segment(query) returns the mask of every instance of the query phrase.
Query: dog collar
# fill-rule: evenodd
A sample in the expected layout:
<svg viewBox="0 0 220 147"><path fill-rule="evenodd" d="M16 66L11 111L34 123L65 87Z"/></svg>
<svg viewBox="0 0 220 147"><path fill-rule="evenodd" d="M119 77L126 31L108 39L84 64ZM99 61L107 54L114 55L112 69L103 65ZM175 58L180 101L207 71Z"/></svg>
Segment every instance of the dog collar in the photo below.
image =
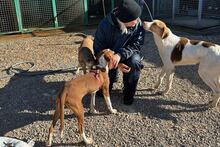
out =
<svg viewBox="0 0 220 147"><path fill-rule="evenodd" d="M95 78L99 81L99 87L100 89L103 83L100 78L99 76L100 70L96 69L91 69L90 72L91 73L93 74Z"/></svg>

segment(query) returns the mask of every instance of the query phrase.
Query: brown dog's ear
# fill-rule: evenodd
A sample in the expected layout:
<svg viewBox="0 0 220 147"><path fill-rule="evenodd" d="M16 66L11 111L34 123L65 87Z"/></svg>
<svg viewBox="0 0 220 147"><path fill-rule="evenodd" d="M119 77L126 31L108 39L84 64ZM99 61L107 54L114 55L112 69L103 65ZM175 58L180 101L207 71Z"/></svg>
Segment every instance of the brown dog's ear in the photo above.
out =
<svg viewBox="0 0 220 147"><path fill-rule="evenodd" d="M108 50L107 49L103 49L105 50L101 50L96 56L96 59L98 59L103 55L101 54L106 54L104 53Z"/></svg>
<svg viewBox="0 0 220 147"><path fill-rule="evenodd" d="M110 58L107 52L111 51L109 49L105 49L103 50L97 54L96 58L99 59L104 53L104 57L107 62L111 61L110 60Z"/></svg>
<svg viewBox="0 0 220 147"><path fill-rule="evenodd" d="M115 52L109 49L107 49L104 55L104 59L105 58L107 62L111 62L110 61Z"/></svg>

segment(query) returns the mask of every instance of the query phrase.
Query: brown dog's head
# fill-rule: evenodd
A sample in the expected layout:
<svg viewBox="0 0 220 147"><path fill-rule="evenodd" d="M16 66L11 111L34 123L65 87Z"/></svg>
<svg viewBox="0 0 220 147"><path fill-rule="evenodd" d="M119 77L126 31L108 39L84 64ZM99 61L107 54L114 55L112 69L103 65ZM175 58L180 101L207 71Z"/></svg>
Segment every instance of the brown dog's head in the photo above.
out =
<svg viewBox="0 0 220 147"><path fill-rule="evenodd" d="M112 56L113 58L114 53L115 52L109 49L105 49L103 50L98 54L96 60L97 58L97 63L96 67L102 71L103 72L104 72L109 69L112 69L113 67Z"/></svg>
<svg viewBox="0 0 220 147"><path fill-rule="evenodd" d="M162 39L166 39L164 38L168 37L169 33L169 29L167 27L165 23L160 20L154 20L153 22L149 22L145 21L144 24L144 29L153 33L160 37Z"/></svg>

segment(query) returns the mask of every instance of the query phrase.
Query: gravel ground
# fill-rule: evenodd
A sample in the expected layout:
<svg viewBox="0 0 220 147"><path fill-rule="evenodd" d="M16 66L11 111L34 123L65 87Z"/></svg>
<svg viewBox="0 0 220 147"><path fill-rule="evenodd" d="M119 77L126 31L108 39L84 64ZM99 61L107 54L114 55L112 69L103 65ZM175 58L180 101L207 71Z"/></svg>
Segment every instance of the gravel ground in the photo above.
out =
<svg viewBox="0 0 220 147"><path fill-rule="evenodd" d="M154 85L157 76L161 69L162 64L152 37L151 33L146 33L145 45L143 49L145 67L142 72L136 95L134 104L130 107L122 105L122 95L121 90L122 86L120 73L120 80L114 85L114 89L111 95L113 105L119 112L115 115L108 112L103 98L97 98L96 109L104 113L100 115L92 115L88 113L89 103L89 96L86 96L83 101L85 109L85 130L87 136L92 136L94 140L94 144L89 146L176 146L205 146L215 147L220 146L220 110L219 106L209 111L206 106L211 96L211 91L203 82L200 78L197 72L198 66L177 67L172 90L166 97L158 95L157 91L151 91L150 88ZM4 70L13 64L22 61L31 61L35 63L35 67L30 72L33 76L14 76L10 78L0 79L0 135L17 138L26 141L34 138L36 147L40 147L45 146L45 142L47 138L49 125L50 126L55 107L55 98L58 91L62 86L64 82L76 77L73 73L73 69L64 70L56 73L50 73L58 69L66 69L77 65L77 49L79 45L73 43L82 39L72 35L75 33L64 33L59 35L40 37L9 39L0 41L0 70ZM64 137L61 141L59 134L59 122L58 122L53 142L53 146L86 146L79 137L78 131L77 120L70 110L65 109L65 126ZM176 32L177 34L196 39L210 40L220 44L220 35L210 36L202 36ZM89 30L84 32L88 34L93 34L95 30ZM1 72L0 76L4 76L4 72ZM46 71L46 75L41 73Z"/></svg>

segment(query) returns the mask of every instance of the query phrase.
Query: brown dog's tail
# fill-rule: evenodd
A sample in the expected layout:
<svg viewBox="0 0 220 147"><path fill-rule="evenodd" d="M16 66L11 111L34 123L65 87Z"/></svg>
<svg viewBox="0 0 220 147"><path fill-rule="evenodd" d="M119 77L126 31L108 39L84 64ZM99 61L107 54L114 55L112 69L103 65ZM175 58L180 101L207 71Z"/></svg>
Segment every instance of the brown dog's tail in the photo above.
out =
<svg viewBox="0 0 220 147"><path fill-rule="evenodd" d="M84 40L86 38L89 37L93 40L93 39L92 35L88 35L83 33L77 33L73 35L76 36L83 37ZM83 40L79 41L76 41L73 43L77 44L81 44Z"/></svg>

